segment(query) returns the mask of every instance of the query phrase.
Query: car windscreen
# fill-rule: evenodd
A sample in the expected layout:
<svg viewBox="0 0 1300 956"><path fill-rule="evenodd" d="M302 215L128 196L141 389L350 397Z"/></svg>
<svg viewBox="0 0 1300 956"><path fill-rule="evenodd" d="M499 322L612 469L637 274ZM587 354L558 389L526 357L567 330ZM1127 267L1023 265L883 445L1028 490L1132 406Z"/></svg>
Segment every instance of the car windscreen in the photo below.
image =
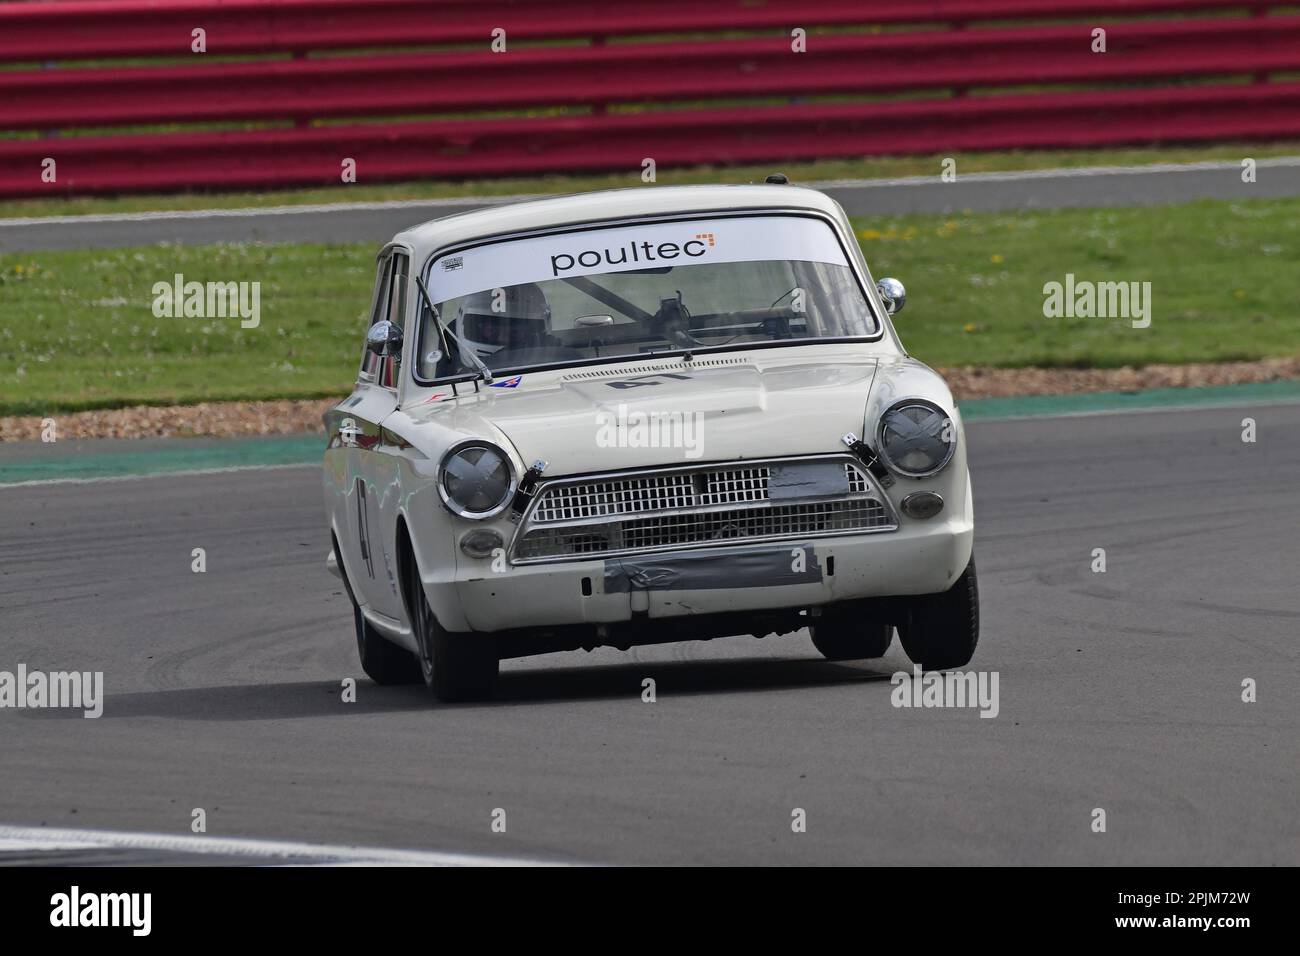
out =
<svg viewBox="0 0 1300 956"><path fill-rule="evenodd" d="M447 334L445 339L422 301L417 377L425 381L461 374L473 368L460 350L470 348L495 373L624 356L646 356L722 347L742 348L757 343L871 336L879 327L834 230L822 219L791 215L766 215L618 226L496 242L440 256L431 263L425 280Z"/></svg>

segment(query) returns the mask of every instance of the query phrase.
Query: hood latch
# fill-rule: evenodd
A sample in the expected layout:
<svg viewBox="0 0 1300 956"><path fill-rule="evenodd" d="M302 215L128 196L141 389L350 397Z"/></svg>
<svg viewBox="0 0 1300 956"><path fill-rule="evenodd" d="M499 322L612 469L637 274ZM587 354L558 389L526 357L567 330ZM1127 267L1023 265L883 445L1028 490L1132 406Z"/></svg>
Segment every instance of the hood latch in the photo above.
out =
<svg viewBox="0 0 1300 956"><path fill-rule="evenodd" d="M512 503L511 512L511 519L517 522L533 499L536 487L542 475L549 463L539 458L528 469L521 480Z"/></svg>
<svg viewBox="0 0 1300 956"><path fill-rule="evenodd" d="M886 489L894 485L895 479L875 452L853 433L847 433L841 439L842 443L860 460L882 489Z"/></svg>

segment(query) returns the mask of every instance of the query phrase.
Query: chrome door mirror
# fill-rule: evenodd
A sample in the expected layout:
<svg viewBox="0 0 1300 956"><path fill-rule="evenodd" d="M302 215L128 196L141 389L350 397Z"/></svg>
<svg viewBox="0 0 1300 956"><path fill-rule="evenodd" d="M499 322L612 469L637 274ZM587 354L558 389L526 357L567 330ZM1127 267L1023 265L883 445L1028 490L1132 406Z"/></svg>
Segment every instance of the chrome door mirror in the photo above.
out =
<svg viewBox="0 0 1300 956"><path fill-rule="evenodd" d="M889 314L894 315L902 311L905 305L906 299L905 287L898 279L887 277L878 281L877 289Z"/></svg>
<svg viewBox="0 0 1300 956"><path fill-rule="evenodd" d="M380 356L396 356L400 355L403 338L402 329L388 320L382 320L372 325L366 336L366 343L368 350Z"/></svg>

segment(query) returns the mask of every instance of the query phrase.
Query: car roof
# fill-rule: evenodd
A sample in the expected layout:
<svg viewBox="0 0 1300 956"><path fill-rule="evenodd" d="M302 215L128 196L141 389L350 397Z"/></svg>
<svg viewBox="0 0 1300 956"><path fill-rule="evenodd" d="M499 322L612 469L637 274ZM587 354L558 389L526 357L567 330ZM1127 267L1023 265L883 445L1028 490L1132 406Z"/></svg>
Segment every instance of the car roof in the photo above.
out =
<svg viewBox="0 0 1300 956"><path fill-rule="evenodd" d="M418 261L438 249L492 236L609 220L696 213L721 213L759 209L805 209L838 216L841 210L835 201L817 190L787 185L711 185L647 186L599 191L511 203L440 218L411 227L395 236L393 242L409 246Z"/></svg>

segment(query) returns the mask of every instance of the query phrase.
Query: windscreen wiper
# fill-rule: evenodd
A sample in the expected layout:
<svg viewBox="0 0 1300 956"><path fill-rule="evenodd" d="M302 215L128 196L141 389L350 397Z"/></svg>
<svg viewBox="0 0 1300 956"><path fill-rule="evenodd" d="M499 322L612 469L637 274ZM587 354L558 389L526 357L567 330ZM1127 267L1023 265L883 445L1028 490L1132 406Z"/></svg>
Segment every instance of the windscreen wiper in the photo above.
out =
<svg viewBox="0 0 1300 956"><path fill-rule="evenodd" d="M485 383L491 385L494 380L492 372L479 358L475 353L472 346L458 334L450 331L441 321L439 311L433 303L430 295L421 277L417 275L416 280L417 285L428 307L445 346L446 342L449 338L454 338L458 346L458 353L469 358Z"/></svg>

